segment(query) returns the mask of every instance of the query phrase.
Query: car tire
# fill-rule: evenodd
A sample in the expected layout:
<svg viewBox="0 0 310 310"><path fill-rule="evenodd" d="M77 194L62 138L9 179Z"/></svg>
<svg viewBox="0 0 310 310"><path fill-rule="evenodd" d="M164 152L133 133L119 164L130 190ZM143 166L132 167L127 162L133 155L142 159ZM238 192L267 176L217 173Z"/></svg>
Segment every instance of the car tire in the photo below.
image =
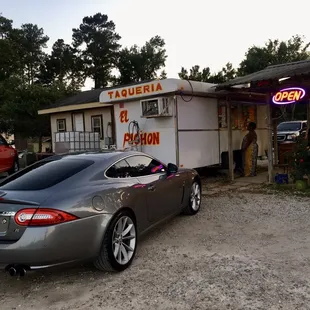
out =
<svg viewBox="0 0 310 310"><path fill-rule="evenodd" d="M12 168L8 171L8 174L11 175L19 171L19 161L17 157L14 161Z"/></svg>
<svg viewBox="0 0 310 310"><path fill-rule="evenodd" d="M100 271L116 272L120 272L128 268L131 264L134 258L137 246L137 235L136 222L131 212L126 210L119 213L112 219L108 227L104 236L101 248L99 255L93 265Z"/></svg>
<svg viewBox="0 0 310 310"><path fill-rule="evenodd" d="M188 204L184 210L183 213L187 215L195 215L200 210L201 202L201 186L198 181L195 180L192 184L190 192L190 195Z"/></svg>

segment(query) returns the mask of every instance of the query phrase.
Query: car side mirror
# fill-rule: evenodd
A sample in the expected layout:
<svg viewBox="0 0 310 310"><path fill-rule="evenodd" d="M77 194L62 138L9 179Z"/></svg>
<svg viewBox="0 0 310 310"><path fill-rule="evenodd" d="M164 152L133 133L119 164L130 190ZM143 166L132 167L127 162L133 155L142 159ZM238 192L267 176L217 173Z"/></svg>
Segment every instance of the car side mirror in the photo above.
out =
<svg viewBox="0 0 310 310"><path fill-rule="evenodd" d="M170 174L176 173L178 172L178 168L177 165L173 164L174 163L169 163L167 167L169 175Z"/></svg>

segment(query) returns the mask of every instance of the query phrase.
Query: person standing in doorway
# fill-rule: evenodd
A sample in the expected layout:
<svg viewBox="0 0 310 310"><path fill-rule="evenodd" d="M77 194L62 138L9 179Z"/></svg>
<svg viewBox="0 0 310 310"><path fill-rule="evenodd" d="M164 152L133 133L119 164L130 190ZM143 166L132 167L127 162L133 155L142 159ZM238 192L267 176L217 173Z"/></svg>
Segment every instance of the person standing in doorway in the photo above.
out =
<svg viewBox="0 0 310 310"><path fill-rule="evenodd" d="M244 137L242 143L243 171L243 175L247 177L252 176L256 176L256 175L258 152L257 135L255 131L256 129L256 123L252 122L251 121L248 125L247 130L248 128L248 132Z"/></svg>

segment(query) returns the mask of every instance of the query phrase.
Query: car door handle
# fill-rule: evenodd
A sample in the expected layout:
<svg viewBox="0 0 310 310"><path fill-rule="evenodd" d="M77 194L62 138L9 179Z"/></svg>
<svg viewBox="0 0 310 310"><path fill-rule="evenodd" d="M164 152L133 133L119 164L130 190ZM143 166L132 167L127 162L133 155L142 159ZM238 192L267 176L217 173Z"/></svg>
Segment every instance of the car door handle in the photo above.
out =
<svg viewBox="0 0 310 310"><path fill-rule="evenodd" d="M155 186L154 185L150 185L148 188L149 191L154 191L155 190Z"/></svg>

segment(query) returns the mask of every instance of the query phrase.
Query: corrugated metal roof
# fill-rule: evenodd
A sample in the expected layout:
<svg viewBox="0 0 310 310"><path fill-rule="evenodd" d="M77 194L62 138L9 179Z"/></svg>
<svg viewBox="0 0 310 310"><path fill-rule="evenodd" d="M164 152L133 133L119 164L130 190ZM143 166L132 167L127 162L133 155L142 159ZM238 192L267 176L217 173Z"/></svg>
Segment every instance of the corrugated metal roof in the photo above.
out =
<svg viewBox="0 0 310 310"><path fill-rule="evenodd" d="M218 84L217 87L219 89L227 87L255 82L264 80L281 79L279 78L290 77L308 74L310 73L310 60L301 61L269 66L262 70L245 76L236 78L221 84Z"/></svg>

